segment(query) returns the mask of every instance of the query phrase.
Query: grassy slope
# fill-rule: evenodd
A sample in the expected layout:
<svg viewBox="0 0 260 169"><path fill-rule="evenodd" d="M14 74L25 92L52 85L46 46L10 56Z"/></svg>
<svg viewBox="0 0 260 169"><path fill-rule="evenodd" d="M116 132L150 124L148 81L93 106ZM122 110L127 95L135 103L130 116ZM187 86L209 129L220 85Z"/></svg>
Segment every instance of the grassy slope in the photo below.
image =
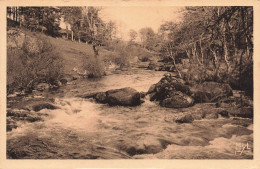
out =
<svg viewBox="0 0 260 169"><path fill-rule="evenodd" d="M47 39L54 47L55 48L54 50L59 53L62 58L64 67L64 74L67 75L77 76L78 75L74 70L73 72L73 68L77 67L82 74L85 70L82 68L83 64L87 62L87 58L94 55L92 45L91 45L84 43L80 43L76 41L72 42L72 41L61 38L55 38L41 34L42 37ZM113 60L115 56L116 57L121 57L127 55L133 55L131 56L126 56L131 58L132 60L135 56L139 57L146 56L153 60L157 60L158 58L158 53L151 52L145 49L141 48L135 48L131 50L133 51L127 51L127 53L123 53L119 51L112 51L108 50L103 47L98 47L100 57L106 60Z"/></svg>
<svg viewBox="0 0 260 169"><path fill-rule="evenodd" d="M73 71L74 66L75 67L81 68L83 63L86 62L86 58L94 54L93 53L92 45L91 45L84 43L79 43L75 41L74 42L60 38L55 38L47 36L46 37L55 48L56 51L59 52L63 60L64 69L64 73L66 74L73 75L77 74ZM100 51L100 55L104 55L110 52L106 50L101 47L100 46L99 53Z"/></svg>

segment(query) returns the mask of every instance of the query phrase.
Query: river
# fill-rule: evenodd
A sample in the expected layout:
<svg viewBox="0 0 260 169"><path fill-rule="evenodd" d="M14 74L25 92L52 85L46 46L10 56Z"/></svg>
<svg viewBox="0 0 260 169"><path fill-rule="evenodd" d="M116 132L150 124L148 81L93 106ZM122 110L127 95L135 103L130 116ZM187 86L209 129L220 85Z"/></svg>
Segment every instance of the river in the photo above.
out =
<svg viewBox="0 0 260 169"><path fill-rule="evenodd" d="M248 143L251 148L253 144L253 123L252 119L229 118L203 119L199 116L201 111L210 110L215 108L215 104L197 104L193 107L181 109L161 108L158 103L150 102L147 95L145 101L142 105L134 107L125 107L119 106L111 107L105 104L99 104L90 99L85 99L79 96L93 92L104 91L126 87L131 87L141 92L146 92L152 84L157 83L162 77L165 72L145 70L141 69L134 69L130 71L122 71L97 79L80 79L73 81L53 92L46 92L35 94L17 100L13 99L8 100L11 104L10 109L19 111L20 107L15 105L25 106L29 102L33 102L35 98L53 100L53 102L59 109L52 110L44 109L37 113L42 115L42 120L31 122L21 122L17 128L7 132L7 158L14 158L37 159L153 159L157 158L162 159L222 159L253 158L253 149L246 150L240 155L235 155L235 151L239 145ZM198 114L198 118L192 123L178 124L173 121L178 115L188 113Z"/></svg>

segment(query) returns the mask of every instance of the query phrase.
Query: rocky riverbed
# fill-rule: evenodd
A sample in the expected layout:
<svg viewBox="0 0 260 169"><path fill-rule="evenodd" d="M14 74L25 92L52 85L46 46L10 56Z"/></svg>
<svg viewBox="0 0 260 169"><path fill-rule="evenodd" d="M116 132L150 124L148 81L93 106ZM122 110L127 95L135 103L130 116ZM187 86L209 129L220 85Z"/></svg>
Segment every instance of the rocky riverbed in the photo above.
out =
<svg viewBox="0 0 260 169"><path fill-rule="evenodd" d="M182 81L174 81L175 76L152 70L133 69L132 71L122 72L118 74L113 73L100 79L80 79L72 81L56 90L50 91L33 92L31 95L8 97L7 114L7 158L12 159L158 159L253 159L253 102L241 92L232 90L225 86L214 84L219 90L212 91L214 95L203 92L202 86L188 86ZM139 98L138 104L117 99L118 89L130 87L127 92L132 93L123 98ZM96 93L103 93L103 102L97 102ZM248 145L241 154L234 152L241 150L247 143ZM123 105L115 104L115 100L118 103L128 103ZM215 99L216 93L220 96Z"/></svg>

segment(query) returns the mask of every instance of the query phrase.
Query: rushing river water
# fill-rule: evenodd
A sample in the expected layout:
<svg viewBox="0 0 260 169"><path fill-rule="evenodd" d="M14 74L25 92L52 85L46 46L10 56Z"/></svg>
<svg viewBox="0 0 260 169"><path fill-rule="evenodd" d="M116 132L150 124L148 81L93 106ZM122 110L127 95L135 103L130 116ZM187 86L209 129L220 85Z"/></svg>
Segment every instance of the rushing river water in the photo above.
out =
<svg viewBox="0 0 260 169"><path fill-rule="evenodd" d="M78 97L87 93L127 87L131 87L137 90L146 92L152 84L157 83L162 77L165 72L159 72L137 69L128 72L123 72L106 76L100 79L81 79L71 82L65 86L61 87L58 91L41 94L43 98L54 98L54 104L60 108L54 110L44 109L38 113L44 114L43 120L31 123L23 123L17 128L7 133L7 144L8 158L23 158L40 159L44 158L61 159L111 159L144 158L149 159L154 158L179 159L194 159L209 158L213 159L228 158L252 158L253 150L246 151L241 155L235 155L236 144L247 143L252 147L253 141L252 119L246 119L219 118L215 119L201 119L201 110L207 110L214 109L215 106L211 104L198 104L192 107L183 109L173 109L160 107L157 103L150 102L148 97L142 105L134 107L110 106L96 103L92 100ZM174 120L179 114L184 114L189 113L198 114L198 118L192 123L180 124L175 123Z"/></svg>

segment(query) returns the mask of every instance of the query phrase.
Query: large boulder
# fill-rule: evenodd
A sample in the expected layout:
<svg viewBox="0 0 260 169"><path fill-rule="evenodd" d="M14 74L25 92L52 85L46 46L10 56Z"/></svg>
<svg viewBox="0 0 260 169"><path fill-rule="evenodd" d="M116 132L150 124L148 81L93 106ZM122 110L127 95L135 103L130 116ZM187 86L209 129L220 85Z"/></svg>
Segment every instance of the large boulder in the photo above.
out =
<svg viewBox="0 0 260 169"><path fill-rule="evenodd" d="M111 106L117 106L115 105L124 106L136 106L141 104L142 103L141 99L145 94L140 93L134 89L129 87L124 88L111 90L109 90L105 92L87 93L89 94L80 95L80 97L87 98L92 98L96 100L96 102L104 104L108 103Z"/></svg>
<svg viewBox="0 0 260 169"><path fill-rule="evenodd" d="M194 85L191 89L192 94L193 92L193 97L196 103L211 102L215 102L223 98L233 95L231 87L227 84L225 84L214 82L203 82L205 83Z"/></svg>
<svg viewBox="0 0 260 169"><path fill-rule="evenodd" d="M176 108L183 108L192 106L194 102L192 97L190 97L191 93L189 87L184 84L182 80L177 78L176 75L170 73L166 73L162 79L156 84L152 85L146 94L150 94L150 100L153 101L159 101L161 106L165 107Z"/></svg>
<svg viewBox="0 0 260 169"><path fill-rule="evenodd" d="M127 88L116 89L114 90L108 90L106 93L106 102L111 106L117 105L126 106L134 106L139 105L141 104L140 93L134 89L129 87L125 87Z"/></svg>
<svg viewBox="0 0 260 169"><path fill-rule="evenodd" d="M171 92L172 93L175 95L173 92L178 91L179 91L185 94L190 95L191 95L191 92L188 86L183 84L182 81L174 77L167 74L165 74L165 78L164 76L157 84L151 86L147 93L148 94L153 94L152 98L151 96L150 99L151 101L155 101L153 100L159 101L163 100L166 98L170 97Z"/></svg>

